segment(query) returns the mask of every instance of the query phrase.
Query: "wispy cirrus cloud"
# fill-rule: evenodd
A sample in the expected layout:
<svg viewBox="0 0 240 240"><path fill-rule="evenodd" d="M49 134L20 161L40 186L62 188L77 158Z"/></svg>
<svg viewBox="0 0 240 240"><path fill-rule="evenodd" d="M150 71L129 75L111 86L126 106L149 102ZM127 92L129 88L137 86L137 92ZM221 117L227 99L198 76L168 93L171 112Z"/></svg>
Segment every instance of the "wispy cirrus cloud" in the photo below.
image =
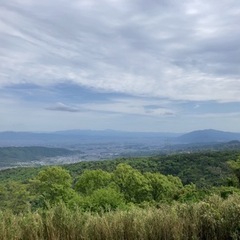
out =
<svg viewBox="0 0 240 240"><path fill-rule="evenodd" d="M47 107L46 110L56 111L60 111L73 112L79 112L80 110L80 109L75 107L69 106L63 103L59 102L53 106Z"/></svg>
<svg viewBox="0 0 240 240"><path fill-rule="evenodd" d="M75 113L76 112L83 112L104 113L113 114L132 115L136 115L154 117L172 116L176 114L176 111L166 107L154 105L148 105L157 101L151 100L146 100L133 98L129 99L123 98L125 99L112 99L112 101L107 102L81 103L75 104L74 106L65 104L60 102L54 104L45 108L47 110L56 111L71 112Z"/></svg>
<svg viewBox="0 0 240 240"><path fill-rule="evenodd" d="M108 0L94 1L41 1L41 3L34 1L28 1L20 2L15 0L1 4L1 23L0 27L1 35L1 68L2 72L1 85L20 83L32 83L42 85L52 85L66 82L70 82L112 92L119 92L142 96L164 97L169 99L186 100L193 100L240 101L239 64L239 48L240 32L238 28L240 5L237 1L187 1L183 2L169 1L151 1L147 3L143 1L112 1Z"/></svg>

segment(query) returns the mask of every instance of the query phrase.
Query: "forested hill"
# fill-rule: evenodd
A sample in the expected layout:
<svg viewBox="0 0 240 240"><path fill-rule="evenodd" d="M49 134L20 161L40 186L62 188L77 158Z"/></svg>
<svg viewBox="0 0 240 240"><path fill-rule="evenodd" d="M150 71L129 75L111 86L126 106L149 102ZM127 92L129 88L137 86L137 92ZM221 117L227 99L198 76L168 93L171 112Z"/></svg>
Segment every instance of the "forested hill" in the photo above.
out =
<svg viewBox="0 0 240 240"><path fill-rule="evenodd" d="M227 163L230 160L237 160L240 155L240 150L230 150L226 151L210 151L190 153L182 153L167 155L162 155L146 157L136 158L125 158L117 159L113 161L104 161L82 162L63 166L72 173L73 176L82 173L86 169L100 169L109 171L113 171L118 164L122 163L126 163L130 165L134 168L142 172L159 172L166 175L172 175L177 176L181 179L184 184L188 184L193 183L200 187L218 186L227 184L228 178L232 178L232 173Z"/></svg>
<svg viewBox="0 0 240 240"><path fill-rule="evenodd" d="M12 166L16 166L17 164L35 161L39 161L40 159L45 158L61 156L69 156L80 152L78 151L73 151L66 149L62 148L58 148L38 147L0 147L0 169L6 167Z"/></svg>
<svg viewBox="0 0 240 240"><path fill-rule="evenodd" d="M217 186L227 184L227 180L232 174L226 161L239 159L240 154L240 150L230 150L228 151L211 151L192 153L187 153L168 155L162 155L149 157L133 158L120 158L115 160L95 161L90 161L64 165L62 167L70 171L72 176L77 176L87 169L91 170L98 169L109 171L113 171L119 163L126 163L139 170L142 172L159 172L166 175L171 174L180 178L184 184L194 183L199 187ZM17 168L15 169L2 170L0 176L0 181L6 181L11 180L24 181L35 176L42 168Z"/></svg>

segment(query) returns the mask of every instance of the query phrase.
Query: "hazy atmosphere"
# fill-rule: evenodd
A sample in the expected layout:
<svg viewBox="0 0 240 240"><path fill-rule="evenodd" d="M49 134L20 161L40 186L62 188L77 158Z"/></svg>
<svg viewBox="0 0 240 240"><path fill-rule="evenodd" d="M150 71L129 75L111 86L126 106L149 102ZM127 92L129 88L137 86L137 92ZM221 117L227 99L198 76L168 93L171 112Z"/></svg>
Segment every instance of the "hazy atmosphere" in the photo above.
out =
<svg viewBox="0 0 240 240"><path fill-rule="evenodd" d="M40 0L0 0L0 131L51 131L69 129L110 129L130 131L151 131L184 132L197 129L212 128L228 131L240 132L240 20L240 2L236 0L209 1L205 0L186 1L101 0Z"/></svg>

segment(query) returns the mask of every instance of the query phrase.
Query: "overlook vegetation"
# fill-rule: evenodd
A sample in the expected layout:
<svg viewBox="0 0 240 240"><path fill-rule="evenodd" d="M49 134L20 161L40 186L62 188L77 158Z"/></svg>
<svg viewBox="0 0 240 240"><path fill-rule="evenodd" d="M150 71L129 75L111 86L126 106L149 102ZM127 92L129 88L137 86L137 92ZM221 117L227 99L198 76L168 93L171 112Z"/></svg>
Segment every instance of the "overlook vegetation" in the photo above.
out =
<svg viewBox="0 0 240 240"><path fill-rule="evenodd" d="M0 198L0 239L6 240L17 239L113 239L226 239L239 239L240 230L240 191L239 187L240 177L240 153L233 151L227 152L211 152L188 154L180 154L168 156L160 156L145 158L119 159L112 161L84 162L70 165L35 168L29 168L13 169L1 171Z"/></svg>
<svg viewBox="0 0 240 240"><path fill-rule="evenodd" d="M224 200L217 196L213 196L201 202L184 204L176 202L171 205L163 204L158 208L141 208L133 207L128 210L120 210L97 214L92 212L83 212L78 208L73 210L69 209L63 204L56 205L44 211L27 212L23 214L16 215L8 211L0 212L0 239L5 240L81 240L89 239L90 240L130 240L134 239L141 240L190 240L194 239L209 240L238 240L240 233L240 224L239 220L240 216L240 199L239 195L233 195Z"/></svg>
<svg viewBox="0 0 240 240"><path fill-rule="evenodd" d="M147 203L154 206L161 202L170 202L174 200L187 201L191 192L191 198L201 198L201 192L197 193L196 186L192 184L184 186L179 178L171 175L164 175L160 173L141 172L124 163L120 163L113 172L109 172L101 170L86 170L73 180L68 171L60 167L49 167L42 170L32 179L30 179L24 183L10 181L1 185L1 198L0 209L10 208L16 213L22 212L23 210L45 208L63 202L70 208L78 207L86 211L107 211L119 208L125 209L134 204L143 204Z"/></svg>
<svg viewBox="0 0 240 240"><path fill-rule="evenodd" d="M57 148L41 147L38 146L34 147L0 147L0 169L4 167L15 166L16 166L16 163L27 162L35 161L45 157L46 157L67 156L72 155L78 152L79 151L72 151L67 149L61 148Z"/></svg>
<svg viewBox="0 0 240 240"><path fill-rule="evenodd" d="M101 169L110 172L114 170L118 164L125 163L140 171L141 173L146 172L159 172L165 175L171 175L178 176L184 184L188 184L193 183L202 188L212 186L226 185L227 180L232 177L232 172L228 166L227 161L231 160L235 161L240 155L240 150L226 151L209 151L190 153L186 153L145 157L119 158L115 160L97 161L88 161L65 165L62 165L63 168L69 171L72 176L75 177L82 173L85 170L92 170ZM46 167L39 167L37 168L26 168L6 169L1 171L0 177L0 181L5 182L9 180L21 181L25 181L35 176L40 170Z"/></svg>

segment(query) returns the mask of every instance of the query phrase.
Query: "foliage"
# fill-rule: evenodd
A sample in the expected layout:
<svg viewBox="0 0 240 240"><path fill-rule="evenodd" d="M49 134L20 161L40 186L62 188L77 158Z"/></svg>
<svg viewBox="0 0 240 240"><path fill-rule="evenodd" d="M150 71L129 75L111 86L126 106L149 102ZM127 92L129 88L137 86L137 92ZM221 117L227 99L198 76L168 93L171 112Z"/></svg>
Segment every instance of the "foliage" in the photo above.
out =
<svg viewBox="0 0 240 240"><path fill-rule="evenodd" d="M179 190L184 187L183 186L181 180L177 177L170 176L166 176L162 174L158 173L145 173L145 175L144 175L146 178L151 187L151 191L152 199L157 202L161 201L165 201L172 200L179 194Z"/></svg>
<svg viewBox="0 0 240 240"><path fill-rule="evenodd" d="M239 156L236 160L236 161L231 160L227 162L229 166L235 175L238 181L238 185L240 185L240 158Z"/></svg>
<svg viewBox="0 0 240 240"><path fill-rule="evenodd" d="M101 188L97 190L94 191L91 195L87 197L85 203L84 210L97 211L106 211L115 210L118 208L123 208L125 204L124 196L118 191L116 189L109 187L105 188Z"/></svg>
<svg viewBox="0 0 240 240"><path fill-rule="evenodd" d="M39 173L36 177L36 178L31 181L30 182L30 188L35 196L35 205L40 206L44 206L46 201L50 203L50 204L54 204L59 202L62 201L66 203L72 198L74 194L74 190L72 188L72 178L68 171L60 167L49 167L39 172Z"/></svg>
<svg viewBox="0 0 240 240"><path fill-rule="evenodd" d="M78 192L86 195L90 194L95 190L108 186L110 184L112 176L113 175L109 173L100 169L96 170L85 170L77 179L75 184L75 188Z"/></svg>
<svg viewBox="0 0 240 240"><path fill-rule="evenodd" d="M100 211L115 210L121 208L125 208L132 204L143 207L150 206L159 206L163 203L172 203L173 201L186 202L198 202L215 193L223 198L225 198L234 193L239 194L239 190L230 183L234 181L234 177L229 173L228 177L221 181L226 184L219 185L220 181L217 181L213 184L208 184L208 175L199 179L197 183L185 183L177 176L160 173L159 169L165 169L169 167L168 172L175 172L177 167L181 170L181 162L188 163L196 156L195 163L201 160L204 164L207 158L209 165L205 164L205 168L214 164L218 161L223 163L226 168L228 167L226 160L220 160L221 155L224 159L230 154L233 159L238 160L227 162L237 177L240 163L235 153L209 153L182 154L169 156L159 156L146 158L120 159L113 161L86 162L58 167L30 168L25 176L23 168L18 170L22 177L24 174L24 181L20 182L12 181L7 180L0 185L0 209L14 209L15 212L24 212L30 208L34 210L53 206L62 202L72 209L80 208L83 211ZM34 176L27 179L25 179L26 176ZM7 177L11 179L11 174ZM196 168L197 164L191 169ZM195 170L189 175L195 173ZM15 173L12 169L11 173ZM211 185L215 185L214 189Z"/></svg>
<svg viewBox="0 0 240 240"><path fill-rule="evenodd" d="M133 239L150 240L160 239L167 240L235 240L239 239L240 233L240 195L232 195L225 200L215 195L201 202L188 204L182 203L175 203L171 205L164 204L159 208L146 208L148 209L133 208L127 211L120 210L98 214L87 212L83 212L79 209L70 210L65 204L61 203L43 211L31 212L16 215L8 211L0 211L0 239L5 240L79 240L129 240Z"/></svg>
<svg viewBox="0 0 240 240"><path fill-rule="evenodd" d="M199 202L204 199L211 194L212 190L206 189L198 189L195 184L187 184L189 185L185 185L179 192L179 194L177 200L179 202L183 202L187 203L192 202ZM215 193L220 195L220 193L221 192L217 191Z"/></svg>
<svg viewBox="0 0 240 240"><path fill-rule="evenodd" d="M27 189L27 186L23 184L16 182L12 181L5 184L1 184L0 187L0 209L11 209L15 213L26 211L30 209L30 204L31 198L30 193Z"/></svg>
<svg viewBox="0 0 240 240"><path fill-rule="evenodd" d="M6 169L0 170L0 182L4 183L10 181L14 181L25 182L34 177L42 170L46 168L47 167L26 167L28 168L22 167L18 167L20 168L16 168Z"/></svg>
<svg viewBox="0 0 240 240"><path fill-rule="evenodd" d="M232 184L232 172L228 164L229 159L236 161L240 154L240 151L233 150L231 151L209 151L203 152L187 153L168 155L162 155L149 157L133 158L120 158L115 160L95 161L81 162L62 166L63 168L68 170L74 178L77 177L86 170L99 170L99 169L110 172L114 171L117 165L121 163L125 163L142 172L158 172L165 175L173 175L179 177L184 185L194 183L198 187L204 188L208 187L226 185ZM15 169L2 170L0 176L0 181L5 182L10 180L22 181L26 181L30 178L36 176L38 172L42 170L42 168L17 168Z"/></svg>
<svg viewBox="0 0 240 240"><path fill-rule="evenodd" d="M218 161L225 168L230 167L239 181L240 158L232 153L229 163L225 158L229 155L222 155L218 153L210 153L203 155L193 154L185 155L161 156L137 159L120 159L112 161L95 162L96 166L91 162L59 167L49 167L30 169L30 178L20 182L10 180L0 183L0 239L15 240L47 239L52 240L69 239L143 239L175 239L179 240L186 239L204 239L235 240L240 239L240 189L230 184L232 177L231 173L224 175L230 179L220 186L221 181L217 181L212 185L208 183L211 178L207 175L200 178L196 183L183 183L178 174L171 175L160 173L160 169L168 169L167 172L187 173L180 163L185 163L193 162L192 158L196 157L196 165L189 166L191 179L200 161L205 164L205 168L213 169L214 164ZM217 175L212 174L214 180L216 176L223 178L223 174ZM198 170L195 175L200 176ZM199 168L204 170L204 165ZM215 173L220 171L215 168Z"/></svg>
<svg viewBox="0 0 240 240"><path fill-rule="evenodd" d="M113 173L113 179L115 183L123 194L126 200L129 202L139 203L146 200L149 200L150 198L151 191L151 187L144 175L139 172L138 170L134 169L129 165L125 164L119 164L116 169Z"/></svg>

